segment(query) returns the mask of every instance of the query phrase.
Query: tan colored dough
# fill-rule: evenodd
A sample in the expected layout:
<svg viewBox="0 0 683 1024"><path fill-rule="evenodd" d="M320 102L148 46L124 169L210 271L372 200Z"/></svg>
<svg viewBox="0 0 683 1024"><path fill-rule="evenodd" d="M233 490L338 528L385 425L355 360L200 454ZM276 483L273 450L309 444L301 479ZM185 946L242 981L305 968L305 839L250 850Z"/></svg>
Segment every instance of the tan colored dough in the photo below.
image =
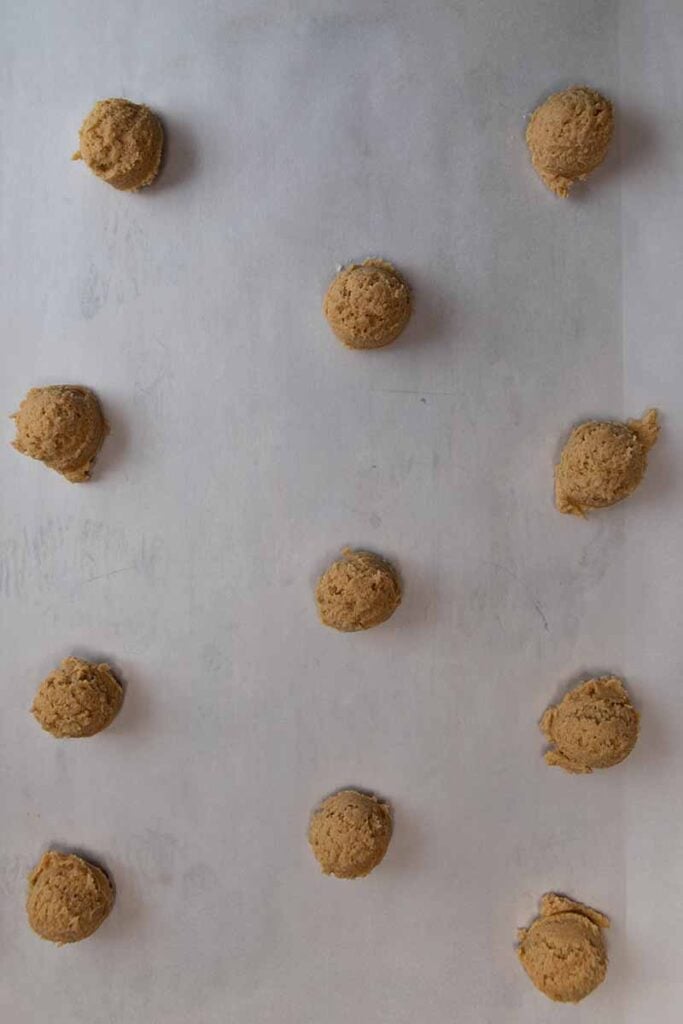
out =
<svg viewBox="0 0 683 1024"><path fill-rule="evenodd" d="M134 191L151 184L157 175L159 169L164 141L163 130L160 120L148 107L120 98L112 98L97 102L84 121L80 129L80 149L74 154L73 159L83 159L93 173L119 190Z"/></svg>
<svg viewBox="0 0 683 1024"><path fill-rule="evenodd" d="M639 717L621 680L612 675L588 680L570 691L557 706L551 706L545 713L539 726L552 747L544 757L549 765L559 766L572 773L590 773L595 769L607 768L623 761L632 751L638 738Z"/></svg>
<svg viewBox="0 0 683 1024"><path fill-rule="evenodd" d="M96 457L108 430L98 399L90 389L74 385L53 385L29 390L13 417L16 425L16 435L13 445L19 452L42 462L62 475L71 482L78 483L88 481Z"/></svg>
<svg viewBox="0 0 683 1024"><path fill-rule="evenodd" d="M612 104L598 92L585 86L576 86L551 95L534 112L527 127L526 138L533 166L547 187L560 197L567 197L575 183L584 179L603 162L613 134L614 120Z"/></svg>
<svg viewBox="0 0 683 1024"><path fill-rule="evenodd" d="M648 451L657 440L659 427L657 410L651 409L639 420L630 420L626 423L607 421L587 421L574 429L564 447L555 470L555 498L557 507L560 512L582 516L589 510L611 506L629 496L639 485L646 471Z"/></svg>
<svg viewBox="0 0 683 1024"><path fill-rule="evenodd" d="M391 564L375 554L364 551L356 551L347 548L343 550L341 559L334 562L323 574L318 583L316 596L320 618L324 624L340 631L349 632L369 629L382 623L390 617L401 602L401 586L398 574Z"/></svg>
<svg viewBox="0 0 683 1024"><path fill-rule="evenodd" d="M351 790L342 790L326 799L312 816L309 829L309 843L324 873L341 878L356 878L365 876L377 866L385 855L392 835L392 818L390 806L374 797Z"/></svg>
<svg viewBox="0 0 683 1024"><path fill-rule="evenodd" d="M549 893L541 899L541 914L528 928L518 930L518 956L529 978L542 993L557 1002L577 1003L591 993L605 979L608 962L602 931L609 926L609 919L591 908L560 895Z"/></svg>
<svg viewBox="0 0 683 1024"><path fill-rule="evenodd" d="M394 341L405 328L411 313L411 296L407 285L390 263L381 260L369 259L360 264L351 264L340 271L331 283L325 296L323 308L325 317L336 336L349 347L357 349L371 349L383 347Z"/></svg>
<svg viewBox="0 0 683 1024"><path fill-rule="evenodd" d="M43 729L58 738L91 737L106 728L119 712L123 701L123 688L106 664L94 664L75 657L69 657L62 661L61 665L43 681L35 697L31 711Z"/></svg>
<svg viewBox="0 0 683 1024"><path fill-rule="evenodd" d="M97 930L109 914L114 902L114 889L107 875L98 867L75 855L49 851L43 855L39 863L29 876L26 908L30 926L40 937L60 945L77 942L90 936Z"/></svg>

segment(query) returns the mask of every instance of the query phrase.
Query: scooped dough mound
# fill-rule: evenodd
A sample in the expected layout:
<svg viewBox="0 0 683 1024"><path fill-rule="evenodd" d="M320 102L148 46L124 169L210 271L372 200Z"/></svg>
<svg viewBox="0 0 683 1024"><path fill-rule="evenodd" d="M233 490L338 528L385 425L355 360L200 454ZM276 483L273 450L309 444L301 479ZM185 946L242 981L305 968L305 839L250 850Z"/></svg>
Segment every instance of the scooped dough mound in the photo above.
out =
<svg viewBox="0 0 683 1024"><path fill-rule="evenodd" d="M579 685L565 696L558 706L552 706L545 713L539 726L552 747L544 756L549 765L559 766L572 773L590 773L595 769L610 767L623 761L632 751L638 738L639 717L621 680L611 675L589 680Z"/></svg>
<svg viewBox="0 0 683 1024"><path fill-rule="evenodd" d="M18 451L40 461L73 483L88 481L97 454L108 431L98 399L90 389L74 385L54 385L46 387L30 389L14 416L16 427L16 437L12 444Z"/></svg>
<svg viewBox="0 0 683 1024"><path fill-rule="evenodd" d="M534 111L527 128L526 139L534 168L547 186L558 196L567 197L576 181L584 180L604 159L613 134L614 120L612 103L596 91L582 86L575 86L564 91L553 94Z"/></svg>
<svg viewBox="0 0 683 1024"><path fill-rule="evenodd" d="M343 790L327 798L313 814L309 829L309 842L323 872L341 878L355 878L365 876L381 862L387 850L392 835L392 818L390 806L374 797L351 790Z"/></svg>
<svg viewBox="0 0 683 1024"><path fill-rule="evenodd" d="M69 657L62 661L61 665L43 681L38 690L31 711L43 729L58 738L88 737L96 734L111 724L121 707L123 699L123 688L106 664L93 664L75 657Z"/></svg>
<svg viewBox="0 0 683 1024"><path fill-rule="evenodd" d="M392 565L377 555L364 551L354 551L347 548L342 551L342 558L332 564L321 577L317 585L316 597L321 621L326 625L344 632L365 630L383 623L390 617L401 602L401 584L397 573Z"/></svg>
<svg viewBox="0 0 683 1024"><path fill-rule="evenodd" d="M359 265L352 264L341 270L330 284L324 300L324 313L335 335L349 347L357 349L371 349L383 347L394 341L405 328L411 313L411 299L408 287L389 262L370 259Z"/></svg>
<svg viewBox="0 0 683 1024"><path fill-rule="evenodd" d="M559 463L555 468L555 497L558 510L565 513L583 516L590 509L609 507L629 496L638 487L647 469L647 453L657 439L659 428L657 411L652 409L640 420L631 420L626 423L603 421L587 421L573 430L562 452Z"/></svg>
<svg viewBox="0 0 683 1024"><path fill-rule="evenodd" d="M535 986L549 998L558 1002L577 1003L591 993L605 978L608 962L602 931L609 926L609 919L593 909L557 894L546 894L541 901L541 913L528 929L520 929L518 933L518 955L524 969Z"/></svg>
<svg viewBox="0 0 683 1024"><path fill-rule="evenodd" d="M59 945L76 942L88 937L96 931L110 913L114 900L114 889L106 874L99 868L75 855L49 851L43 855L39 863L29 876L27 907L28 920L33 930L40 936Z"/></svg>
<svg viewBox="0 0 683 1024"><path fill-rule="evenodd" d="M120 98L113 98L97 102L80 127L80 149L74 154L73 159L83 159L93 173L119 190L135 191L152 183L159 170L163 145L163 130L160 120L148 107Z"/></svg>

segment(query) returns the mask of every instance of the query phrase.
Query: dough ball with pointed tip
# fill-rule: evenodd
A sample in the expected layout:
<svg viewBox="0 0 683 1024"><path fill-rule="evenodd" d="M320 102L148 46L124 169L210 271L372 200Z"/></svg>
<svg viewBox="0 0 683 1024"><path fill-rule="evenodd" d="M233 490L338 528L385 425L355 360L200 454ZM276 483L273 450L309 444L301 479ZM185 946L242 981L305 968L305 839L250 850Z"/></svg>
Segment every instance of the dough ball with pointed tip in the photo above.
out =
<svg viewBox="0 0 683 1024"><path fill-rule="evenodd" d="M631 495L643 479L647 466L648 452L657 439L659 428L657 411L652 409L640 420L631 420L626 423L607 421L587 421L573 430L561 453L560 460L555 469L555 497L558 510L565 513L583 516L587 511L611 506Z"/></svg>

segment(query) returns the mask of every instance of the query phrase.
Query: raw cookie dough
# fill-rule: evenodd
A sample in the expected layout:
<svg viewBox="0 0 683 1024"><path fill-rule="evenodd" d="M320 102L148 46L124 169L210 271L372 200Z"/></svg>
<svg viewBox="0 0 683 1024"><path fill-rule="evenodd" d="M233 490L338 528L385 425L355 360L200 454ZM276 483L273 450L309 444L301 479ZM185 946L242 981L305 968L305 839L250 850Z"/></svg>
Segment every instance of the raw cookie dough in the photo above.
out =
<svg viewBox="0 0 683 1024"><path fill-rule="evenodd" d="M390 563L372 553L345 548L342 552L342 558L332 564L319 579L316 596L320 618L324 624L340 631L349 632L369 629L382 623L390 617L401 602L401 585L397 572Z"/></svg>
<svg viewBox="0 0 683 1024"><path fill-rule="evenodd" d="M626 423L606 421L587 421L574 429L564 447L555 470L555 502L560 512L582 516L590 509L609 507L629 496L637 487L645 474L648 452L657 440L659 429L657 410L651 409L639 420L630 420Z"/></svg>
<svg viewBox="0 0 683 1024"><path fill-rule="evenodd" d="M26 908L30 926L41 937L59 945L76 942L86 938L96 931L110 913L114 900L114 889L106 874L99 868L75 855L49 851L43 855L39 863L29 876L29 884Z"/></svg>
<svg viewBox="0 0 683 1024"><path fill-rule="evenodd" d="M13 446L21 453L39 460L74 483L88 481L97 454L108 431L98 399L90 389L74 385L55 385L29 390L13 417L16 424L16 435Z"/></svg>
<svg viewBox="0 0 683 1024"><path fill-rule="evenodd" d="M342 269L331 283L325 296L323 308L324 314L336 336L347 346L357 349L371 349L383 347L394 341L405 328L411 313L411 296L407 285L389 262L369 258L361 264L352 264Z"/></svg>
<svg viewBox="0 0 683 1024"><path fill-rule="evenodd" d="M83 159L93 173L119 190L135 191L152 183L159 170L163 145L163 130L160 120L148 107L120 98L112 98L97 102L84 121L79 131L80 149L72 156L74 160Z"/></svg>
<svg viewBox="0 0 683 1024"><path fill-rule="evenodd" d="M604 160L613 133L614 119L612 104L597 92L585 86L575 86L564 91L551 95L534 112L527 127L526 138L533 166L545 184L558 196L567 197L576 181L583 180Z"/></svg>
<svg viewBox="0 0 683 1024"><path fill-rule="evenodd" d="M553 747L544 754L547 764L561 767L571 773L590 773L595 769L610 767L623 761L632 751L638 738L639 717L621 680L612 675L588 680L569 692L558 705L549 707L540 722L540 729Z"/></svg>
<svg viewBox="0 0 683 1024"><path fill-rule="evenodd" d="M392 835L392 818L390 806L374 797L351 790L342 790L326 799L312 816L309 829L309 843L324 873L339 878L358 878L368 874L380 863L386 853Z"/></svg>
<svg viewBox="0 0 683 1024"><path fill-rule="evenodd" d="M123 688L106 664L93 664L75 657L70 657L63 660L60 666L43 681L38 690L31 709L34 716L44 730L59 738L89 737L96 734L111 724L121 707L123 699Z"/></svg>
<svg viewBox="0 0 683 1024"><path fill-rule="evenodd" d="M549 893L541 899L541 914L528 929L518 929L518 955L524 969L535 986L550 999L559 1002L577 1003L591 993L605 978L608 960L601 929L609 928L609 918L590 908L560 895Z"/></svg>

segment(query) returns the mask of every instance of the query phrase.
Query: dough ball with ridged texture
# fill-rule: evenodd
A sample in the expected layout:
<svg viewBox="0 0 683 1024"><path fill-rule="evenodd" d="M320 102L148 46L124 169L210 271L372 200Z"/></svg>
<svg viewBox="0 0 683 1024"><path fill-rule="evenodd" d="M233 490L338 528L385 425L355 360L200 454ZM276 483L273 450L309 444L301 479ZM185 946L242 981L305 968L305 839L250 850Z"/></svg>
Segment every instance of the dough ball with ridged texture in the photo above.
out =
<svg viewBox="0 0 683 1024"><path fill-rule="evenodd" d="M114 889L107 875L98 867L73 854L50 851L44 854L36 868L30 873L26 908L30 926L40 937L60 945L81 941L94 933L109 915L114 902Z"/></svg>
<svg viewBox="0 0 683 1024"><path fill-rule="evenodd" d="M607 421L587 421L574 429L564 447L558 464L555 469L555 496L557 509L564 513L582 516L589 510L609 507L629 496L638 487L646 472L648 452L657 440L659 429L657 410L652 409L640 420L631 420L626 423Z"/></svg>
<svg viewBox="0 0 683 1024"><path fill-rule="evenodd" d="M591 908L560 895L550 893L542 898L540 915L528 929L520 929L518 933L518 956L529 978L540 991L554 1001L568 1003L577 1003L590 994L605 979L608 961L602 931L609 926L609 918Z"/></svg>
<svg viewBox="0 0 683 1024"><path fill-rule="evenodd" d="M387 851L392 832L392 818L390 806L374 797L352 790L342 790L326 799L313 814L309 829L309 842L324 874L350 879L366 876L380 863Z"/></svg>
<svg viewBox="0 0 683 1024"><path fill-rule="evenodd" d="M98 399L91 390L75 385L53 385L29 390L13 417L16 425L16 436L13 444L17 451L40 461L72 482L79 483L89 480L94 462L108 430Z"/></svg>
<svg viewBox="0 0 683 1024"><path fill-rule="evenodd" d="M377 555L364 551L355 551L347 548L343 550L341 559L334 562L323 574L318 583L316 596L320 618L323 624L343 632L366 630L384 622L392 615L401 602L401 584L398 574L392 565Z"/></svg>
<svg viewBox="0 0 683 1024"><path fill-rule="evenodd" d="M557 706L550 707L545 713L540 724L541 730L553 747L544 755L548 765L559 766L572 773L590 773L595 769L604 769L620 763L631 753L637 741L639 729L639 717L621 680L612 675L588 680L570 691Z"/></svg>
<svg viewBox="0 0 683 1024"><path fill-rule="evenodd" d="M123 700L123 689L107 664L94 664L75 657L69 657L62 661L61 665L43 681L33 702L32 713L43 729L58 738L72 738L92 736L109 726L120 710Z"/></svg>
<svg viewBox="0 0 683 1024"><path fill-rule="evenodd" d="M567 197L576 182L584 179L604 161L613 134L614 120L612 104L598 92L585 86L576 86L550 96L534 112L527 127L526 138L533 166L547 187L560 197Z"/></svg>
<svg viewBox="0 0 683 1024"><path fill-rule="evenodd" d="M82 124L79 135L81 148L74 154L73 159L83 159L93 173L118 190L135 191L152 183L157 175L160 165L163 146L163 130L160 120L148 107L120 98L112 98L97 102Z"/></svg>
<svg viewBox="0 0 683 1024"><path fill-rule="evenodd" d="M407 285L390 263L380 260L368 259L364 263L349 265L340 271L330 285L324 299L324 314L336 336L347 346L356 349L373 349L383 347L394 341L405 328L411 313L411 296Z"/></svg>

